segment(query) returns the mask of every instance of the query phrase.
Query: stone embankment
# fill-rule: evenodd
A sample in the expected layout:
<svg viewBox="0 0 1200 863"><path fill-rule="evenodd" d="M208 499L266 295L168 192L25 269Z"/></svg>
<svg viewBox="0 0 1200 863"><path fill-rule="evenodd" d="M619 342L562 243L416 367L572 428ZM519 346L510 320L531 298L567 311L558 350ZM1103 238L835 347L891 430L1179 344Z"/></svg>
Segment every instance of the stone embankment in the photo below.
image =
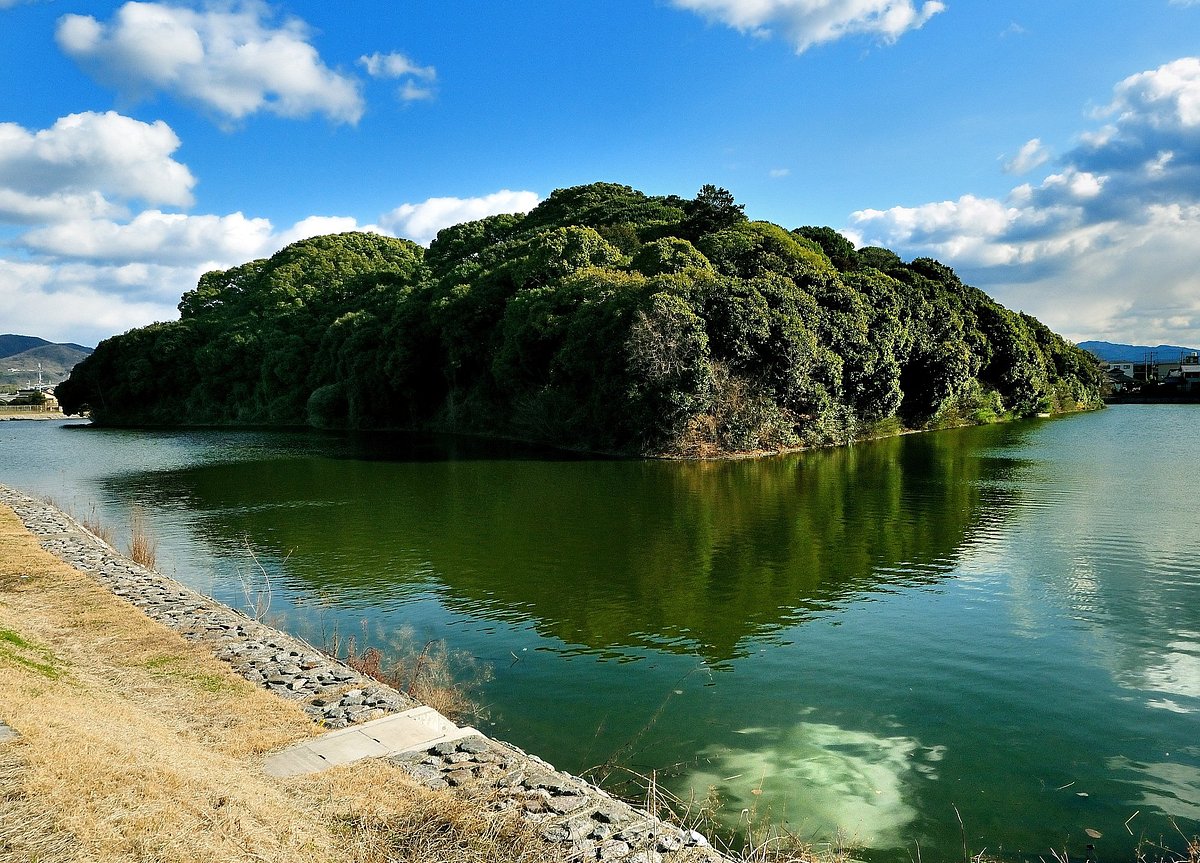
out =
<svg viewBox="0 0 1200 863"><path fill-rule="evenodd" d="M0 485L0 502L10 507L49 552L93 578L188 640L206 645L242 677L300 705L322 728L343 729L422 707L411 697L361 674L301 640L252 619L165 576L127 559L55 507ZM672 825L611 796L596 787L510 745L465 728L469 735L390 756L391 760L428 788L473 795L495 809L517 811L546 841L563 847L564 859L664 863L723 860L699 833Z"/></svg>

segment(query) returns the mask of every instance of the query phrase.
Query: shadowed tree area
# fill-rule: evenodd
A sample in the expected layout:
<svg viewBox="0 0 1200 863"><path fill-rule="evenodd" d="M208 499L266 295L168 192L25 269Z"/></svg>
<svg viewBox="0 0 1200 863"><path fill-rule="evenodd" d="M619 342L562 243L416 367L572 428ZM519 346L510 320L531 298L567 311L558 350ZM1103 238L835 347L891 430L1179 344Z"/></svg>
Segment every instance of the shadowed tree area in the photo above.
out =
<svg viewBox="0 0 1200 863"><path fill-rule="evenodd" d="M154 324L104 341L57 391L65 411L87 409L102 424L251 424L442 430L512 437L572 448L643 455L705 456L841 443L909 428L942 427L1099 406L1100 377L1093 360L1033 319L1008 311L932 259L903 260L884 249L858 249L832 229L808 226L791 231L747 218L728 190L705 185L694 199L645 195L627 186L599 183L556 191L529 214L496 216L444 229L426 250L408 241L358 233L318 237L293 244L270 258L207 274L181 300L179 321Z"/></svg>

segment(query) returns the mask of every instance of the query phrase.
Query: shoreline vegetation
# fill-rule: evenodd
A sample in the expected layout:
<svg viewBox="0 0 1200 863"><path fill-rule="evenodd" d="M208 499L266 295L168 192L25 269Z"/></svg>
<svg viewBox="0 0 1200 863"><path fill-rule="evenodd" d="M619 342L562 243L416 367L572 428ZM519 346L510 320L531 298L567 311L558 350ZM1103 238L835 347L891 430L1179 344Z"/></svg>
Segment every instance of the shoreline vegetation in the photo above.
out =
<svg viewBox="0 0 1200 863"><path fill-rule="evenodd" d="M96 424L119 426L299 426L464 433L615 455L687 458L753 456L925 430L1102 407L1097 361L1029 316L1008 311L931 258L905 262L885 248L858 248L828 227L785 228L748 218L728 191L705 185L695 197L649 196L624 185L597 183L558 190L528 214L494 216L442 230L427 250L408 241L355 232L300 240L270 258L207 274L180 299L180 320L142 327L104 341L55 391L66 414L89 410Z"/></svg>

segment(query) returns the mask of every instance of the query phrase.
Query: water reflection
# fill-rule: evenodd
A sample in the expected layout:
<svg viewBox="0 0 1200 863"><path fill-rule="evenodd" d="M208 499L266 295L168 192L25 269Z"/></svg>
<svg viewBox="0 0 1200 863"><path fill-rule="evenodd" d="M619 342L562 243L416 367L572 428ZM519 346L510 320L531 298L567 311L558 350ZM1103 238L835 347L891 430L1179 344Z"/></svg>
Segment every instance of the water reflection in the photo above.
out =
<svg viewBox="0 0 1200 863"><path fill-rule="evenodd" d="M908 736L881 736L822 723L801 722L787 728L747 728L738 732L745 737L745 747L710 747L701 754L706 767L687 778L694 790L714 789L730 813L743 813L738 819L767 816L802 837L828 841L840 834L854 847L890 848L904 845L905 828L918 817L905 788L918 778L936 781L944 747L926 747ZM803 803L787 812L786 802Z"/></svg>
<svg viewBox="0 0 1200 863"><path fill-rule="evenodd" d="M1140 790L1140 796L1130 800L1128 804L1159 811L1175 817L1200 822L1200 768L1175 762L1136 762L1127 758L1113 758L1108 763L1109 769L1119 776L1123 776Z"/></svg>
<svg viewBox="0 0 1200 863"><path fill-rule="evenodd" d="M705 463L463 458L464 445L439 459L434 445L372 461L313 455L191 467L140 475L138 489L158 506L187 508L208 543L231 552L231 538L245 538L260 556L274 560L292 589L322 595L335 606L386 608L434 588L455 612L511 622L532 622L539 633L579 650L634 656L647 648L700 655L717 665L745 655L746 643L836 607L851 597L935 581L953 569L966 533L1004 518L1004 499L992 485L985 509L980 489L1009 467L1001 460L979 459L980 447L1006 444L1022 432L1011 426L895 439L850 448L761 461Z"/></svg>

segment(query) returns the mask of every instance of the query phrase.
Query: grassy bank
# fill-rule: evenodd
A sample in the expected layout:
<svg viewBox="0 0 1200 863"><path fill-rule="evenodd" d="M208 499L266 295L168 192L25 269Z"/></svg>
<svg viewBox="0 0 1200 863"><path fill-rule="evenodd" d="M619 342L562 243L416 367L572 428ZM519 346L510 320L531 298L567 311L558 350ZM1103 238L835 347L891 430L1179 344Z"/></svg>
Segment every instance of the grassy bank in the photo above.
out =
<svg viewBox="0 0 1200 863"><path fill-rule="evenodd" d="M0 717L21 735L0 745L0 860L49 861L359 861L365 863L399 860L492 861L553 859L552 851L510 817L490 814L484 804L422 789L387 762L363 762L305 779L273 780L262 774L262 756L269 750L319 733L300 708L244 681L205 651L156 623L41 548L9 509L0 506Z"/></svg>

